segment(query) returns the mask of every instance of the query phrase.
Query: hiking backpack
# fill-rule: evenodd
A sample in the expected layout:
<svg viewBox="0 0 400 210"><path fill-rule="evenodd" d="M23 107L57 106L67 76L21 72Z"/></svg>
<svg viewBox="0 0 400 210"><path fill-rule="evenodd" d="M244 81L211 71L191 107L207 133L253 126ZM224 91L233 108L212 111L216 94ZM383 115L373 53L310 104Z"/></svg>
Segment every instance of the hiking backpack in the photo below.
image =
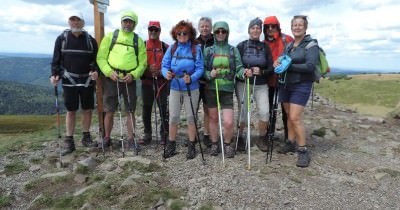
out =
<svg viewBox="0 0 400 210"><path fill-rule="evenodd" d="M138 56L138 36L135 32L134 34L133 41L133 45L134 46L121 43L117 43L119 44L132 47L134 48L134 50L136 58L137 65L139 65ZM117 42L119 31L119 29L116 29L113 34L112 40L109 49L109 53L110 53L114 46Z"/></svg>
<svg viewBox="0 0 400 210"><path fill-rule="evenodd" d="M235 79L234 74L235 76L236 69L235 56L234 51L234 47L232 46L230 46L229 51L229 67L231 71L228 76L230 80L231 79ZM205 64L207 68L207 69L211 70L213 66L213 62L215 54L214 50L214 45L210 47L209 56L210 56L209 63L207 64Z"/></svg>
<svg viewBox="0 0 400 210"><path fill-rule="evenodd" d="M306 51L307 50L312 47L317 45L319 50L319 63L316 67L314 71L315 81L318 83L321 77L323 77L323 78L330 72L330 68L326 57L326 54L322 48L318 45L317 41L310 41L305 47Z"/></svg>
<svg viewBox="0 0 400 210"><path fill-rule="evenodd" d="M88 31L82 31L82 32L86 39L86 43L88 48L88 50L84 50L66 49L66 48L68 45L68 34L71 30L69 29L65 29L62 35L61 52L63 54L67 52L72 52L85 53L89 53L89 54L94 52L94 48L92 43L91 40L90 35L86 32Z"/></svg>

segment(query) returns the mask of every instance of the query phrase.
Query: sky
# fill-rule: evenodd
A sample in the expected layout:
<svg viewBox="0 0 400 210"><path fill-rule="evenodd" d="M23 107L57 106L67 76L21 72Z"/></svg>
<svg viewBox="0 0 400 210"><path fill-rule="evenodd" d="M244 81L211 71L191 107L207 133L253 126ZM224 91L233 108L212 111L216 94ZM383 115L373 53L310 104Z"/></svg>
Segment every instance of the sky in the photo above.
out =
<svg viewBox="0 0 400 210"><path fill-rule="evenodd" d="M309 19L309 25L307 33L318 40L320 46L326 51L330 67L354 70L400 71L400 21L396 18L400 10L400 0L394 0L303 0L299 1L287 0L254 0L250 1L240 0L137 0L109 0L109 5L105 14L105 33L110 32L120 27L120 15L122 11L129 10L135 11L139 18L138 24L135 30L143 39L147 39L147 25L150 20L157 20L161 22L161 39L168 43L173 42L169 32L173 26L181 20L190 20L196 28L199 18L203 16L211 17L213 21L227 21L230 28L229 43L234 45L248 38L248 22L256 17L264 18L273 15L277 16L281 24L282 32L291 35L290 26L290 20L295 15L307 15ZM67 21L69 16L78 12L83 14L86 24L85 28L90 34L94 35L93 7L88 0L2 0L0 7L0 52L12 52L52 54L56 37L65 29L68 28Z"/></svg>

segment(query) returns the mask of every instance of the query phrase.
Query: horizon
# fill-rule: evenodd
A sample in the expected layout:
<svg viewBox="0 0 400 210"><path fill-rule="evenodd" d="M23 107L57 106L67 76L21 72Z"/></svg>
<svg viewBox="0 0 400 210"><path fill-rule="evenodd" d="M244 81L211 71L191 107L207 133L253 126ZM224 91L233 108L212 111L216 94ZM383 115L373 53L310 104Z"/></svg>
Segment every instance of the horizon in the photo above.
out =
<svg viewBox="0 0 400 210"><path fill-rule="evenodd" d="M144 40L148 38L147 27L149 20L160 20L162 28L161 40L172 44L172 39L169 33L171 28L180 20L185 19L191 21L196 28L200 17L207 16L212 18L214 22L222 20L228 22L230 30L229 43L235 46L241 41L248 39L248 22L256 17L264 18L273 15L277 16L283 33L291 35L290 22L293 15L303 14L308 16L309 22L307 33L317 40L327 54L330 65L339 68L362 69L382 69L382 71L389 71L399 68L400 64L400 35L397 30L400 26L400 22L390 16L400 10L400 1L389 0L375 1L352 1L340 0L327 2L315 0L310 0L306 2L290 2L283 0L268 2L257 0L251 2L240 0L223 0L219 1L205 0L164 1L158 0L139 1L129 0L111 0L104 17L104 30L106 34L120 27L120 15L123 10L130 9L137 13L139 20L135 30ZM52 53L56 37L67 27L67 19L73 14L79 13L83 15L86 24L85 28L90 34L94 35L94 27L93 6L87 1L75 0L63 1L45 0L4 0L0 6L0 21L5 24L0 25L0 40L2 40L2 51L14 53L34 53L43 54ZM334 16L328 15L332 11L336 11Z"/></svg>

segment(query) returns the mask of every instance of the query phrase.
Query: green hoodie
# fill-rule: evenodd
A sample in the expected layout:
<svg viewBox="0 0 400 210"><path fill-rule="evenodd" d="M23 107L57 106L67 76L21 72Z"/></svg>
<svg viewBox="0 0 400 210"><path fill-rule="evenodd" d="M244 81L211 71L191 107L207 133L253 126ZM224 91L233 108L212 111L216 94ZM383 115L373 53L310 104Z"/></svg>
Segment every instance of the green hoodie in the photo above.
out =
<svg viewBox="0 0 400 210"><path fill-rule="evenodd" d="M98 51L97 58L97 62L99 67L106 77L110 77L113 70L117 70L129 72L135 79L139 79L145 71L147 64L147 54L145 45L143 41L139 36L138 41L138 53L134 52L133 42L134 32L126 32L121 28L119 31L118 37L114 46L112 50L109 50L112 40L113 32L108 33L102 40ZM121 19L128 16L135 22L136 26L138 22L138 17L134 12L128 11L121 14ZM136 53L138 56L138 64L136 61Z"/></svg>
<svg viewBox="0 0 400 210"><path fill-rule="evenodd" d="M218 80L218 89L221 91L234 92L234 77L243 78L244 69L242 63L240 54L237 48L229 44L228 45L229 29L229 24L223 21L220 21L215 23L213 27L214 35L214 45L205 49L204 56L205 72L204 76L207 81L209 85L209 89L215 90L215 80ZM216 41L217 34L214 32L219 30L217 29L223 29L227 31L227 35L225 41ZM233 50L235 70L231 71L229 63L230 51ZM218 68L218 75L215 79L211 77L211 69ZM214 58L210 58L212 53Z"/></svg>

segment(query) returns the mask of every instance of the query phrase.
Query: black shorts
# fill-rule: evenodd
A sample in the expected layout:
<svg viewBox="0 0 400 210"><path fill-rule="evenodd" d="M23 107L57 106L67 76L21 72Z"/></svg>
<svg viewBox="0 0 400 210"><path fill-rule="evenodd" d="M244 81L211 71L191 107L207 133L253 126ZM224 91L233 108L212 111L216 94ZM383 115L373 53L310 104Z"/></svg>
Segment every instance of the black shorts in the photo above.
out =
<svg viewBox="0 0 400 210"><path fill-rule="evenodd" d="M222 109L233 109L233 92L219 91L219 100L221 108ZM214 90L209 90L208 92L207 90L208 104L208 108L216 108L217 106L217 102L216 91Z"/></svg>
<svg viewBox="0 0 400 210"><path fill-rule="evenodd" d="M199 104L201 100L203 103L203 104L207 105L208 100L207 99L207 94L208 84L207 84L200 82L199 93L200 93L199 96Z"/></svg>
<svg viewBox="0 0 400 210"><path fill-rule="evenodd" d="M79 101L81 106L82 110L94 109L94 88L93 86L83 87L71 87L63 86L64 105L68 111L77 111L79 108Z"/></svg>

